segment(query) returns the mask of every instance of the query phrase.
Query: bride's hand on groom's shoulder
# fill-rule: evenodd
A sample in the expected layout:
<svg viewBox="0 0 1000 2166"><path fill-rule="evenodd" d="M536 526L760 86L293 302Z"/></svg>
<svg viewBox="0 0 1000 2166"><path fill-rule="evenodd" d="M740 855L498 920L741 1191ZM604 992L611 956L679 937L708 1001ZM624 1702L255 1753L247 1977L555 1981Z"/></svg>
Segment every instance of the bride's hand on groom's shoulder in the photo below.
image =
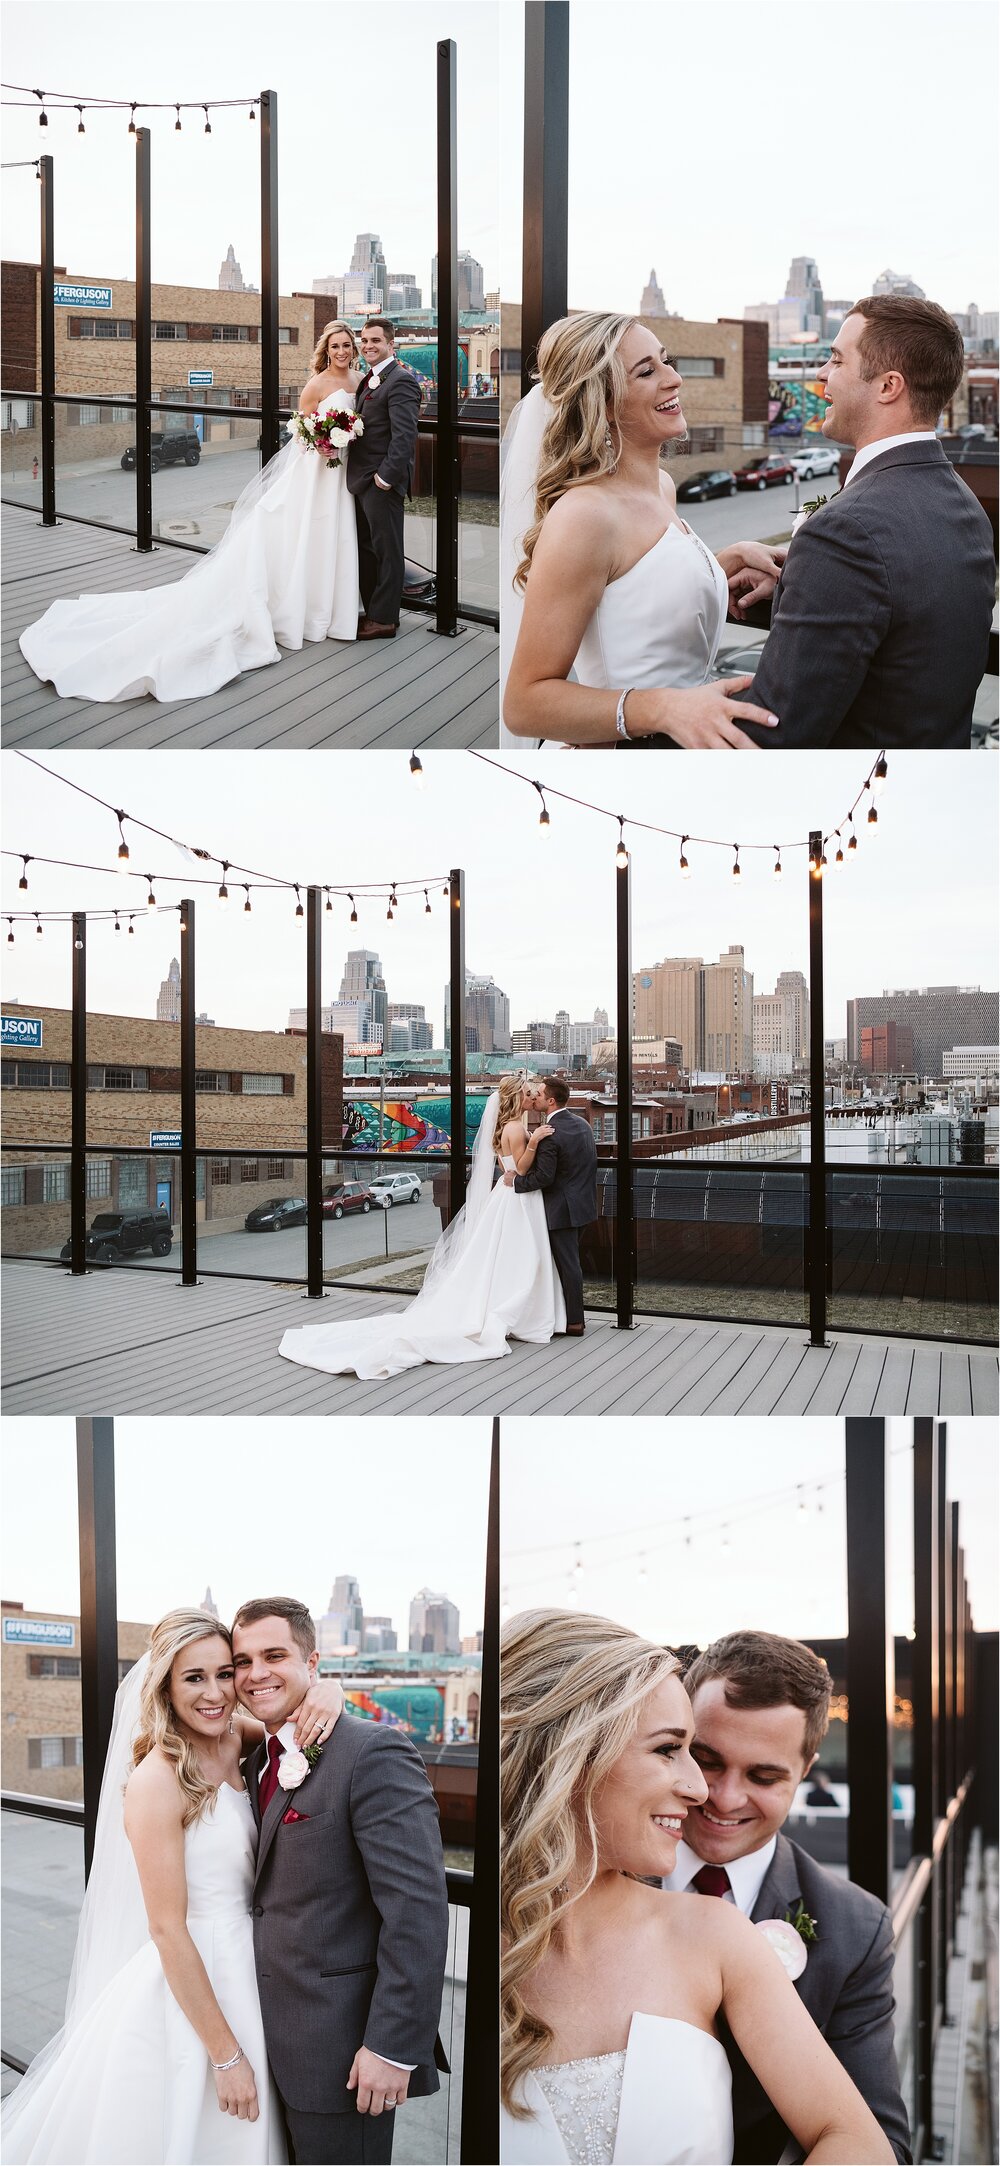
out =
<svg viewBox="0 0 1000 2166"><path fill-rule="evenodd" d="M314 1683L293 1713L295 1747L302 1752L307 1746L322 1746L332 1735L345 1704L344 1691L338 1680L329 1678Z"/></svg>
<svg viewBox="0 0 1000 2166"><path fill-rule="evenodd" d="M554 1131L549 1123L541 1123L532 1133L531 1141L536 1145L546 1138L553 1135Z"/></svg>

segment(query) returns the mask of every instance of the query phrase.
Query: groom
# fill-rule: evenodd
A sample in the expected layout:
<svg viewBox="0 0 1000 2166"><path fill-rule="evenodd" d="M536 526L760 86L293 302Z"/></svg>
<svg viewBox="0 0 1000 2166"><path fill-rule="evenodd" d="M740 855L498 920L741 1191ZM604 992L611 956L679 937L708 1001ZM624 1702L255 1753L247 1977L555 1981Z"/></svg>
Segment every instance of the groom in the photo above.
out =
<svg viewBox="0 0 1000 2166"><path fill-rule="evenodd" d="M571 1087L562 1077L554 1076L541 1083L537 1097L547 1122L553 1125L554 1133L540 1142L532 1168L523 1175L506 1172L503 1179L518 1192L542 1190L550 1247L566 1300L566 1336L582 1337L585 1330L583 1280L579 1249L580 1229L597 1219L596 1148L589 1123L567 1110Z"/></svg>
<svg viewBox="0 0 1000 2166"><path fill-rule="evenodd" d="M986 669L995 587L992 533L987 515L948 461L935 427L962 380L965 364L963 340L952 318L934 302L890 294L861 299L845 319L820 375L827 402L823 435L856 448L845 487L811 515L789 545L771 609L771 631L753 682L738 698L780 715L776 732L745 725L754 741L771 748L969 748L975 695Z"/></svg>
<svg viewBox="0 0 1000 2166"><path fill-rule="evenodd" d="M439 2089L438 2066L447 2067L436 2035L448 1936L448 1906L437 1811L421 1758L400 1732L342 1714L329 1741L305 1756L296 1751L290 1714L312 1682L318 1663L312 1618L304 1604L284 1596L248 1601L237 1613L232 1632L236 1688L241 1704L266 1725L267 1740L248 1761L245 1778L259 1834L253 1905L254 1947L268 2059L282 2102L296 2166L391 2160L395 2105Z"/></svg>
<svg viewBox="0 0 1000 2166"><path fill-rule="evenodd" d="M363 421L363 434L350 446L346 468L347 488L354 499L359 547L359 573L363 612L358 625L358 639L394 638L398 627L405 572L404 541L404 502L411 489L421 395L418 377L396 359L394 324L385 318L370 319L361 331L359 343L369 370L355 394L355 407Z"/></svg>
<svg viewBox="0 0 1000 2166"><path fill-rule="evenodd" d="M825 1664L807 1645L768 1633L744 1631L728 1635L697 1656L684 1677L696 1724L692 1752L709 1787L706 1802L690 1809L673 1873L661 1883L669 1891L692 1890L733 1902L755 1922L776 1917L805 1927L806 1967L795 1983L800 1997L875 2116L899 2161L910 2161L908 2121L900 2091L893 2037L893 1934L890 1913L874 1896L825 1868L781 1832L799 1785L815 1762L829 1719L831 1679ZM723 2040L732 2065L736 2160L743 2166L780 2160L790 2137L759 2083L723 2025Z"/></svg>

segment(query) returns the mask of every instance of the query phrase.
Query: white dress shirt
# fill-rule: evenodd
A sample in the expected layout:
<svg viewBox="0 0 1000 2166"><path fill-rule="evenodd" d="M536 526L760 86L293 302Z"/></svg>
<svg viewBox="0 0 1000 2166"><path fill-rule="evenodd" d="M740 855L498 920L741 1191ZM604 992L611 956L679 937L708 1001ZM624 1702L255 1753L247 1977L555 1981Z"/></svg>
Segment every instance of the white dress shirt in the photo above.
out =
<svg viewBox="0 0 1000 2166"><path fill-rule="evenodd" d="M276 1732L268 1733L268 1740L272 1734L277 1737L285 1751L297 1751L294 1735L295 1723L287 1720ZM404 2072L411 2072L417 2064L402 2064L383 2055L378 2057L385 2060L387 2065L397 2068ZM270 1762L266 1754L258 1778L258 1783L261 1783ZM286 1793L290 1797L292 1793Z"/></svg>
<svg viewBox="0 0 1000 2166"><path fill-rule="evenodd" d="M868 444L862 449L857 451L846 478L845 487L856 477L866 464L883 453L898 446L923 441L937 441L936 430L920 430L895 434Z"/></svg>
<svg viewBox="0 0 1000 2166"><path fill-rule="evenodd" d="M745 1916L750 1917L775 1853L777 1839L776 1835L759 1849L733 1861L725 1867L730 1879L730 1889L720 1899L738 1907ZM677 1844L677 1861L673 1872L662 1880L662 1887L669 1892L683 1892L687 1890L696 1874L706 1862L682 1838Z"/></svg>

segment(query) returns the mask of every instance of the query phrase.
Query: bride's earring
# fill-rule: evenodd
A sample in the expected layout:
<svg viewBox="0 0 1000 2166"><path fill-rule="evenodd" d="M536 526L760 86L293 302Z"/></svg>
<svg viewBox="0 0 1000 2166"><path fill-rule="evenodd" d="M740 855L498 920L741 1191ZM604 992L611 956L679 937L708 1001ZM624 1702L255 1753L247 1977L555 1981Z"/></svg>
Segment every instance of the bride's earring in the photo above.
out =
<svg viewBox="0 0 1000 2166"><path fill-rule="evenodd" d="M610 456L609 470L613 472L617 469L618 455L615 450L610 424L606 427L604 443L605 449Z"/></svg>

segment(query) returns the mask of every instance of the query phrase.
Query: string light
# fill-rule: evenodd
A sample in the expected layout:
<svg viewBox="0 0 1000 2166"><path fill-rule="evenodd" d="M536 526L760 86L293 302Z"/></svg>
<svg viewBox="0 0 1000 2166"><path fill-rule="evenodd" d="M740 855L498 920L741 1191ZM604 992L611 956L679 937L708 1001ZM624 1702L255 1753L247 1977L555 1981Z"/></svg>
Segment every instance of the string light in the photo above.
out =
<svg viewBox="0 0 1000 2166"><path fill-rule="evenodd" d="M252 910L249 884L244 883L245 889L245 901L243 915L252 914Z"/></svg>
<svg viewBox="0 0 1000 2166"><path fill-rule="evenodd" d="M135 117L136 105L134 101L131 105L131 113L127 132L134 136L137 132L135 122Z"/></svg>
<svg viewBox="0 0 1000 2166"><path fill-rule="evenodd" d="M356 909L354 896L352 894L348 896L352 906L350 916L350 923L356 925L358 922L358 914Z"/></svg>
<svg viewBox="0 0 1000 2166"><path fill-rule="evenodd" d="M838 843L838 847L835 858L835 868L839 869L843 869L845 862L844 849L843 851L841 830L837 828L836 832Z"/></svg>
<svg viewBox="0 0 1000 2166"><path fill-rule="evenodd" d="M422 790L425 786L426 779L421 761L415 750L410 756L409 763L409 771L417 787Z"/></svg>
<svg viewBox="0 0 1000 2166"><path fill-rule="evenodd" d="M256 113L254 107L254 103L251 103L249 114L249 118L250 122L256 122Z"/></svg>
<svg viewBox="0 0 1000 2166"><path fill-rule="evenodd" d="M15 938L13 930L13 921L10 917L8 920L9 930L7 938L7 945L15 945Z"/></svg>
<svg viewBox="0 0 1000 2166"><path fill-rule="evenodd" d="M202 107L205 113L205 124L204 133L209 136L212 132L211 125L208 116L208 108L207 104Z"/></svg>
<svg viewBox="0 0 1000 2166"><path fill-rule="evenodd" d="M124 836L123 822L126 815L123 808L114 812L119 825L120 839L117 855L119 870L129 861L130 851Z"/></svg>
<svg viewBox="0 0 1000 2166"><path fill-rule="evenodd" d="M805 1495L803 1486L799 1484L798 1491L798 1499L796 1516L800 1519L804 1519L808 1517L808 1506L805 1499Z"/></svg>
<svg viewBox="0 0 1000 2166"><path fill-rule="evenodd" d="M854 828L853 815L851 815L851 833L848 842L847 857L847 861L851 862L856 855L858 847L858 842L856 833Z"/></svg>
<svg viewBox="0 0 1000 2166"><path fill-rule="evenodd" d="M157 909L157 903L152 882L152 876L147 874L145 877L148 885L148 891L146 905L147 911L151 914L155 913Z"/></svg>
<svg viewBox="0 0 1000 2166"><path fill-rule="evenodd" d="M19 891L24 892L28 891L27 865L31 860L29 856L25 855L22 860L22 872L18 883Z"/></svg>
<svg viewBox="0 0 1000 2166"><path fill-rule="evenodd" d="M134 922L130 915L128 926L128 936L134 936Z"/></svg>
<svg viewBox="0 0 1000 2166"><path fill-rule="evenodd" d="M428 890L426 888L423 890L425 897L425 915L429 915L432 914L432 909L429 900Z"/></svg>
<svg viewBox="0 0 1000 2166"><path fill-rule="evenodd" d="M880 796L885 784L887 776L887 761L883 753L876 763L874 771L873 786L876 797Z"/></svg>
<svg viewBox="0 0 1000 2166"><path fill-rule="evenodd" d="M616 867L620 870L626 869L629 863L629 854L624 841L624 815L618 815L619 825L619 835L615 858Z"/></svg>
<svg viewBox="0 0 1000 2166"><path fill-rule="evenodd" d="M120 935L121 931L121 926L118 913L116 911L114 919L114 930L116 935Z"/></svg>
<svg viewBox="0 0 1000 2166"><path fill-rule="evenodd" d="M175 132L182 132L182 125L180 117L180 107L178 103L175 109L176 111Z"/></svg>
<svg viewBox="0 0 1000 2166"><path fill-rule="evenodd" d="M739 860L739 844L732 845L735 853L734 864L732 868L732 877L736 880L741 880L742 876L741 868Z"/></svg>
<svg viewBox="0 0 1000 2166"><path fill-rule="evenodd" d="M84 109L82 105L78 105L76 109L78 110L80 117L77 133L82 136L86 131L83 119L83 115Z"/></svg>
<svg viewBox="0 0 1000 2166"><path fill-rule="evenodd" d="M221 908L228 907L229 894L225 878L229 868L229 861L223 860L222 865L223 878L218 891L218 900Z"/></svg>
<svg viewBox="0 0 1000 2166"><path fill-rule="evenodd" d="M550 817L543 788L540 783L536 782L533 785L537 792L541 803L541 810L538 823L540 831L547 833L551 825Z"/></svg>
<svg viewBox="0 0 1000 2166"><path fill-rule="evenodd" d="M35 913L36 927L36 936L40 938L43 937L43 928L38 912Z"/></svg>
<svg viewBox="0 0 1000 2166"><path fill-rule="evenodd" d="M332 901L330 896L329 889L325 890L326 897L325 910L325 914L333 914L333 908Z"/></svg>
<svg viewBox="0 0 1000 2166"><path fill-rule="evenodd" d="M878 812L874 801L870 806L868 811L866 824L870 827L878 825Z"/></svg>
<svg viewBox="0 0 1000 2166"><path fill-rule="evenodd" d="M684 852L684 847L689 838L685 835L681 839L681 846L679 860L679 871L682 879L687 880L691 879L691 872L689 862Z"/></svg>
<svg viewBox="0 0 1000 2166"><path fill-rule="evenodd" d="M296 901L295 917L301 920L304 916L304 909L298 884L293 883L295 889Z"/></svg>
<svg viewBox="0 0 1000 2166"><path fill-rule="evenodd" d="M775 855L775 863L773 867L773 876L780 879L782 876L782 868L779 845L774 845Z"/></svg>
<svg viewBox="0 0 1000 2166"><path fill-rule="evenodd" d="M33 94L40 102L42 108L39 115L39 126L47 128L49 124L47 114L44 108L44 93L40 90L36 90Z"/></svg>

